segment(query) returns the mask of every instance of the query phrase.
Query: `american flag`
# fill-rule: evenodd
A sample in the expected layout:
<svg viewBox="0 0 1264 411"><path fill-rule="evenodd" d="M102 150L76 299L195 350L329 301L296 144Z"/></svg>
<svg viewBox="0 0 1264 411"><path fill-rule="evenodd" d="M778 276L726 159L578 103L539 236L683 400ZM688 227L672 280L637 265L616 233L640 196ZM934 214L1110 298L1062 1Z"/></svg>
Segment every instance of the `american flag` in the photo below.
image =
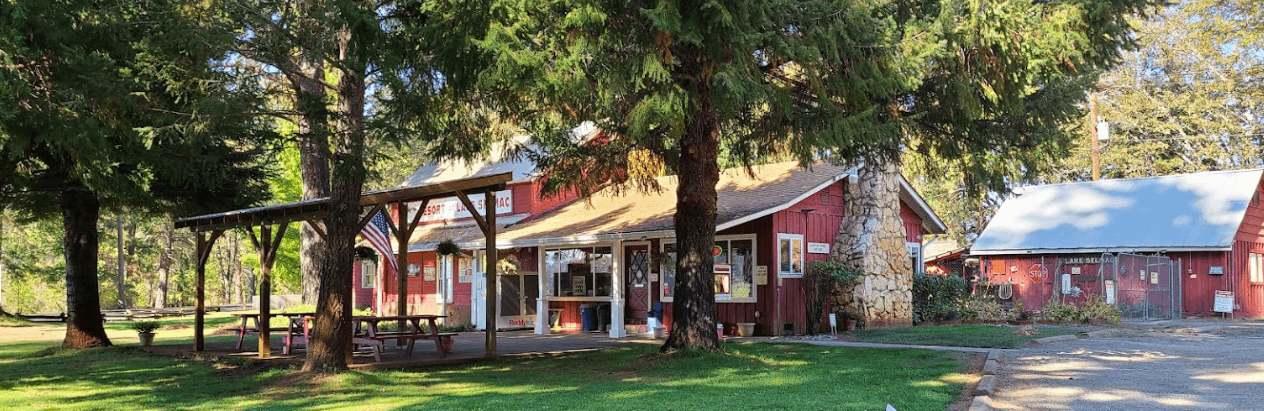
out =
<svg viewBox="0 0 1264 411"><path fill-rule="evenodd" d="M396 260L390 244L390 240L389 229L383 212L379 212L365 225L360 234L364 239L368 241L373 248L378 251L384 260L388 261L392 270L398 271Z"/></svg>

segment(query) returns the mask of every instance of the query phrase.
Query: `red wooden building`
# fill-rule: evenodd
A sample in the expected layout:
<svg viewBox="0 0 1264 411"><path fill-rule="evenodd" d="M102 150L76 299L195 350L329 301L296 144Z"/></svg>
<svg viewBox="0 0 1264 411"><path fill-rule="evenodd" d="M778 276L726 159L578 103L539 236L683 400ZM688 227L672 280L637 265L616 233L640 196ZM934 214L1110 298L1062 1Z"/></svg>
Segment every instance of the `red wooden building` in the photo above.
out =
<svg viewBox="0 0 1264 411"><path fill-rule="evenodd" d="M1080 304L1094 294L1120 307L1127 315L1153 317L1200 316L1214 315L1217 291L1222 293L1222 313L1248 317L1264 317L1264 206L1260 205L1262 169L1250 169L1131 179L1032 186L1014 191L1016 197L1006 201L969 251L981 261L981 271L992 284L1008 284L1016 301L1022 301L1026 309L1038 309L1052 298Z"/></svg>
<svg viewBox="0 0 1264 411"><path fill-rule="evenodd" d="M573 195L544 200L533 166L524 162L508 160L459 166L450 164L429 165L418 170L405 184L421 184L490 173L514 172L516 178L498 198L499 252L502 260L498 292L498 328L533 328L539 333L582 330L585 322L581 314L591 311L589 329L607 329L613 338L646 331L654 307L662 305L664 325L670 326L673 288L675 177L658 178L662 192L614 194L605 190L589 200L576 201ZM805 320L798 281L807 262L827 258L844 211L843 194L856 174L850 169L823 164L803 170L795 162L757 166L753 178L741 170L725 170L718 186L718 222L715 252L718 316L731 333L737 323L755 323L757 335L803 332ZM409 310L447 313L452 321L484 327L481 276L482 237L466 211L455 202L431 201L410 246ZM945 227L906 181L901 192L902 214L915 267L921 265L921 234L944 233ZM395 305L394 273L384 273L368 260L356 277L358 304L391 314ZM452 240L464 250L459 256L436 257L435 246L443 240Z"/></svg>

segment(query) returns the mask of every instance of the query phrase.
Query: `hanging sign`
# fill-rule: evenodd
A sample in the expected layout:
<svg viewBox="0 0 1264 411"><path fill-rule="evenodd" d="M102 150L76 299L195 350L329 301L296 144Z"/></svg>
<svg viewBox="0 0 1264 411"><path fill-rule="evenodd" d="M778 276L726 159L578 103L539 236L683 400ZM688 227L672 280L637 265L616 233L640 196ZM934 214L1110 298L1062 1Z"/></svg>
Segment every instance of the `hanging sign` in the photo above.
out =
<svg viewBox="0 0 1264 411"><path fill-rule="evenodd" d="M723 254L724 250L723 247L722 247L718 245L714 245L713 248L713 257L717 257Z"/></svg>
<svg viewBox="0 0 1264 411"><path fill-rule="evenodd" d="M1066 295L1071 293L1072 284L1071 275L1069 274L1063 274L1061 277L1061 290L1062 294Z"/></svg>
<svg viewBox="0 0 1264 411"><path fill-rule="evenodd" d="M768 266L764 265L756 266L756 285L768 285Z"/></svg>
<svg viewBox="0 0 1264 411"><path fill-rule="evenodd" d="M412 277L416 277L420 272L420 266L416 264L409 264L407 268L408 270L408 276Z"/></svg>
<svg viewBox="0 0 1264 411"><path fill-rule="evenodd" d="M1104 280L1105 296L1105 304L1114 304L1116 297L1116 286L1114 280Z"/></svg>
<svg viewBox="0 0 1264 411"><path fill-rule="evenodd" d="M1211 266L1210 265L1208 274L1211 275L1223 275L1224 273L1224 267L1222 266Z"/></svg>
<svg viewBox="0 0 1264 411"><path fill-rule="evenodd" d="M1234 291L1215 291L1213 311L1221 313L1232 313L1234 306Z"/></svg>
<svg viewBox="0 0 1264 411"><path fill-rule="evenodd" d="M829 250L830 244L826 243L820 243L809 242L807 245L807 252L811 254L829 254Z"/></svg>

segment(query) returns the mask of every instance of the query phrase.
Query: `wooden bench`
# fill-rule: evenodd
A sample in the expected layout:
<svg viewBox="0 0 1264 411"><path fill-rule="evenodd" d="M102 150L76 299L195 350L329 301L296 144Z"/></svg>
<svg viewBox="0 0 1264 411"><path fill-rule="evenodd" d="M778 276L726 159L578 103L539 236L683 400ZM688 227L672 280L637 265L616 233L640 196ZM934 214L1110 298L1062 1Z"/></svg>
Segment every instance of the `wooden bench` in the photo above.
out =
<svg viewBox="0 0 1264 411"><path fill-rule="evenodd" d="M367 345L373 347L375 361L382 362L381 356L386 342L393 340L407 340L406 351L406 356L411 358L415 341L423 339L434 339L439 357L444 357L447 353L451 351L454 344L453 338L458 333L420 334L393 332L388 333L382 333L372 336L364 336L353 339L356 345Z"/></svg>

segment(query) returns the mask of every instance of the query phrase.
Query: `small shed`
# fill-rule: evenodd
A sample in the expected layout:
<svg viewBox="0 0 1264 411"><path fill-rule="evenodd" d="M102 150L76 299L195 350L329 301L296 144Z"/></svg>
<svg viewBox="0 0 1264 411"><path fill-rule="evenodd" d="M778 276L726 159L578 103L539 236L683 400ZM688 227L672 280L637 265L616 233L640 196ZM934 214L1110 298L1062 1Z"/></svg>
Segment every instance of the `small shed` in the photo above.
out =
<svg viewBox="0 0 1264 411"><path fill-rule="evenodd" d="M1146 317L1206 316L1215 314L1214 303L1217 292L1234 294L1231 315L1264 317L1264 208L1260 203L1262 168L1128 179L1042 185L1016 189L1013 197L1005 202L969 251L981 260L981 272L992 283L1012 284L1013 299L1022 301L1026 309L1037 309L1053 298L1080 304L1094 295L1120 307L1126 315L1143 313Z"/></svg>

